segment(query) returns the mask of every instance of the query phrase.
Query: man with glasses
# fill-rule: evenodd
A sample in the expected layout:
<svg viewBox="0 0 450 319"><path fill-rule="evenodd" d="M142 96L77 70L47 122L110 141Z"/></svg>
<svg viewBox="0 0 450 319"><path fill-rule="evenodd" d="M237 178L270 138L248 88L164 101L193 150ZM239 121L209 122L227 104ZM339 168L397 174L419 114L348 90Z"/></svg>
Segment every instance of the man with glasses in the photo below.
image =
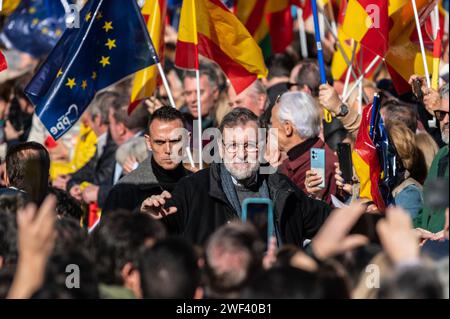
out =
<svg viewBox="0 0 450 319"><path fill-rule="evenodd" d="M439 90L440 100L440 105L437 105L434 109L435 116L440 126L442 139L447 145L442 148L435 157L428 173L424 186L424 194L431 191L432 193L432 183L437 179L445 179L448 184L449 172L449 150L448 146L449 140L449 84L447 83ZM415 227L424 229L430 232L435 233L441 232L444 228L445 222L445 213L444 209L434 209L425 205L423 209L414 221Z"/></svg>
<svg viewBox="0 0 450 319"><path fill-rule="evenodd" d="M148 198L141 204L141 212L150 214L153 218L162 220L173 234L179 234L196 244L203 244L214 231L222 225L241 218L243 200L247 198L270 198L274 204L274 227L277 239L279 244L291 243L301 247L305 239L309 239L314 236L330 212L330 207L325 203L309 198L285 176L275 172L271 174L263 174L264 170L261 166L259 159L261 150L258 143L259 126L257 116L249 110L244 108L235 108L225 116L219 128L221 135L221 140L218 144L221 163L214 163L208 168L181 180L172 193L164 192L160 195Z"/></svg>

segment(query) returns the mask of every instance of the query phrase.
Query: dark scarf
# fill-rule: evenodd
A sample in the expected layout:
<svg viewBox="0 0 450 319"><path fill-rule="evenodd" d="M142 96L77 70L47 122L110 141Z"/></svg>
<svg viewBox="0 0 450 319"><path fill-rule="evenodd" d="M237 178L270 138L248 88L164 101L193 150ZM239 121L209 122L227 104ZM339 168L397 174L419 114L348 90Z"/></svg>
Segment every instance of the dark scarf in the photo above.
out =
<svg viewBox="0 0 450 319"><path fill-rule="evenodd" d="M220 164L220 170L221 182L223 190L228 200L240 218L242 217L242 211L241 204L238 197L235 186L233 182L231 174L229 172L223 164ZM265 179L258 179L258 174L256 174L254 178L249 179L244 186L249 189L254 189L258 188L258 192L261 198L270 198L269 190Z"/></svg>

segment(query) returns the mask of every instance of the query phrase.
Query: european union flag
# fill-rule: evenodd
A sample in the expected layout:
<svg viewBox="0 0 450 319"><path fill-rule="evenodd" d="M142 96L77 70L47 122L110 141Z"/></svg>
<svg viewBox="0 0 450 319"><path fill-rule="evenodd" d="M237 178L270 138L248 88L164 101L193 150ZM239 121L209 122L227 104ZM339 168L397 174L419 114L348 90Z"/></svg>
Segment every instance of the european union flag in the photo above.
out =
<svg viewBox="0 0 450 319"><path fill-rule="evenodd" d="M0 37L1 41L6 47L16 49L28 53L36 58L40 58L48 54L56 44L66 28L64 8L60 1L50 0L22 0L17 9L7 19Z"/></svg>
<svg viewBox="0 0 450 319"><path fill-rule="evenodd" d="M157 55L147 31L145 23L135 0L89 0L81 11L80 29L67 29L45 62L24 91L35 106L36 113L53 138L57 139L70 129L80 117L94 97L97 92L133 73L159 62Z"/></svg>

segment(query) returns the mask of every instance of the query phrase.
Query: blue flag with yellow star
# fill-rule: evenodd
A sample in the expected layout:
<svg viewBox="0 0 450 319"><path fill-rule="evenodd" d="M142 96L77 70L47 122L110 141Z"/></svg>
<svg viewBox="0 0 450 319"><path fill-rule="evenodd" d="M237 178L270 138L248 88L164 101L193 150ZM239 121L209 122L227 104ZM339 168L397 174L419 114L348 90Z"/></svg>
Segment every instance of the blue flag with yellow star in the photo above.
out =
<svg viewBox="0 0 450 319"><path fill-rule="evenodd" d="M26 88L25 93L35 106L35 112L54 139L58 139L76 123L92 100L97 92L129 75L159 62L158 57L154 48L139 8L135 0L89 0L80 12L80 28L66 29L60 40Z"/></svg>
<svg viewBox="0 0 450 319"><path fill-rule="evenodd" d="M13 48L28 53L36 58L40 58L47 55L57 43L66 27L64 8L60 1L50 0L22 0L20 4L7 20L0 35L0 40L2 44L8 48Z"/></svg>

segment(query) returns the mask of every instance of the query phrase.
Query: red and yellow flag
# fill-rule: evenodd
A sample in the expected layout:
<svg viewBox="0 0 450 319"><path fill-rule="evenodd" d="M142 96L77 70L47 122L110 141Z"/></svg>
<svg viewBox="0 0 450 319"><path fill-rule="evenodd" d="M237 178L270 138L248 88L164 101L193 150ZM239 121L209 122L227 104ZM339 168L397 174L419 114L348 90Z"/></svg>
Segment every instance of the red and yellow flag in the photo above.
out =
<svg viewBox="0 0 450 319"><path fill-rule="evenodd" d="M389 50L386 56L386 62L395 87L398 93L402 94L407 92L411 89L408 83L410 76L414 74L424 75L425 73L422 56L418 39L413 9L411 1L406 1L406 3L390 16L391 29L389 34L390 42ZM415 0L420 18L421 25L424 25L430 14L438 1L433 0ZM432 40L429 40L430 46L426 47L426 57L428 68L431 72L433 63L433 55ZM425 46L427 44L426 29L422 27L422 34L424 37Z"/></svg>
<svg viewBox="0 0 450 319"><path fill-rule="evenodd" d="M256 80L258 76L266 77L267 71L261 49L248 31L235 15L231 12L218 0L184 0L181 12L175 63L179 67L187 69L198 69L198 58L199 54L217 63L222 69L238 94L244 90Z"/></svg>
<svg viewBox="0 0 450 319"><path fill-rule="evenodd" d="M377 150L373 142L370 137L369 132L373 106L371 105L365 107L363 110L361 123L353 151L352 158L355 171L360 183L360 190L359 197L371 201L373 201L380 211L384 211L385 205L382 195L379 188L379 183L382 170L379 161Z"/></svg>
<svg viewBox="0 0 450 319"><path fill-rule="evenodd" d="M274 53L283 53L293 40L293 18L291 12L291 5L296 5L304 8L311 0L236 0L234 10L237 17L244 25L262 49L265 58L269 57ZM310 8L307 12L311 13Z"/></svg>
<svg viewBox="0 0 450 319"><path fill-rule="evenodd" d="M0 72L6 69L7 69L8 65L7 67L7 62L5 57L1 51L0 52Z"/></svg>
<svg viewBox="0 0 450 319"><path fill-rule="evenodd" d="M142 8L141 12L146 22L148 31L159 56L162 61L163 57L165 24L167 8L167 0L147 0ZM133 84L131 98L131 102L128 111L130 113L138 106L141 101L151 96L155 92L159 77L157 65L153 65L136 73Z"/></svg>
<svg viewBox="0 0 450 319"><path fill-rule="evenodd" d="M338 30L338 40L349 61L351 59L353 48L351 39L357 42L354 61L358 63L362 60L362 70L366 69L368 66L377 56L384 57L388 51L389 45L389 35L388 4L386 0L350 0L347 2L342 0L338 20L339 23ZM337 50L333 58L332 65L332 71L333 77L337 80L344 80L348 66L341 51Z"/></svg>

